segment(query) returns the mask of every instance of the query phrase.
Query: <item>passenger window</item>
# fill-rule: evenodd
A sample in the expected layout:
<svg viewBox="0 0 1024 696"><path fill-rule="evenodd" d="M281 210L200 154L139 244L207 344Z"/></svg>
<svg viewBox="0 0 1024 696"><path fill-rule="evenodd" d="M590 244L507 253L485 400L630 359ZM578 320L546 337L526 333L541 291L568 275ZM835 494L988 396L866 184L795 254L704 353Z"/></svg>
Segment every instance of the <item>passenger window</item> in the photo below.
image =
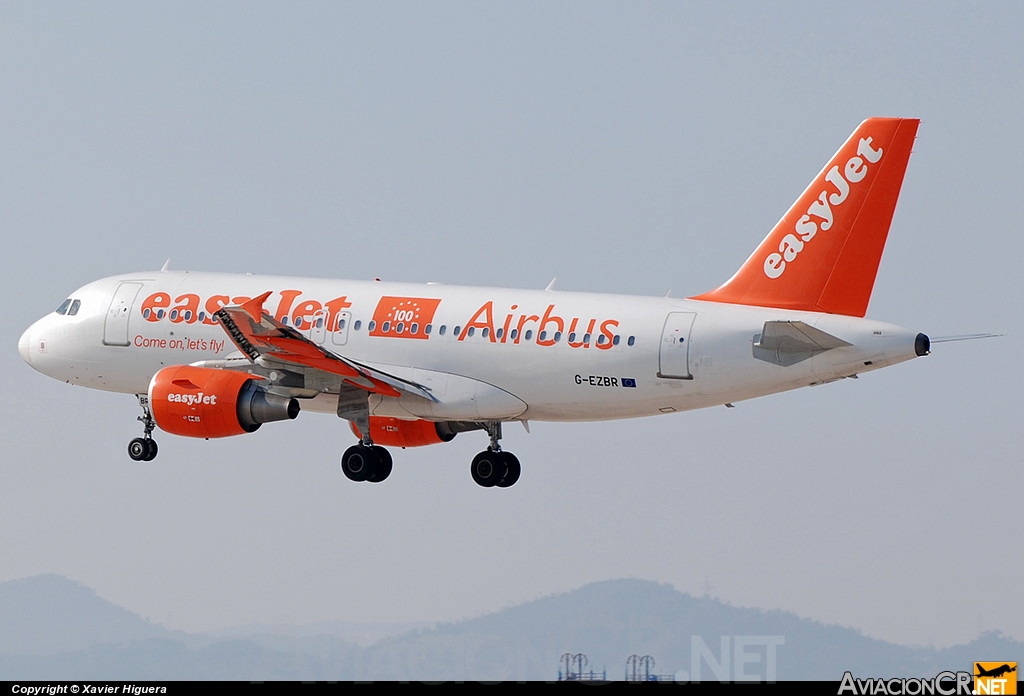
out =
<svg viewBox="0 0 1024 696"><path fill-rule="evenodd" d="M546 330L540 332L539 339L540 340L542 341L547 340L547 334ZM526 337L529 338L529 336Z"/></svg>
<svg viewBox="0 0 1024 696"><path fill-rule="evenodd" d="M375 320L374 322L372 319L368 325L368 329L371 333L375 330L376 326Z"/></svg>
<svg viewBox="0 0 1024 696"><path fill-rule="evenodd" d="M512 329L509 335L512 340L516 339L518 335L518 330L516 329Z"/></svg>
<svg viewBox="0 0 1024 696"><path fill-rule="evenodd" d="M501 339L503 336L503 328L498 328L495 333L496 338Z"/></svg>
<svg viewBox="0 0 1024 696"><path fill-rule="evenodd" d="M419 331L419 327L417 323L413 323L410 328L410 332L412 335L416 335Z"/></svg>
<svg viewBox="0 0 1024 696"><path fill-rule="evenodd" d="M524 339L528 341L532 339L533 334L532 330L528 330L525 332Z"/></svg>
<svg viewBox="0 0 1024 696"><path fill-rule="evenodd" d="M428 335L430 334L432 330L432 326L431 324L427 324L424 328L424 333Z"/></svg>
<svg viewBox="0 0 1024 696"><path fill-rule="evenodd" d="M70 307L67 312L68 316L73 316L77 314L81 305L80 300L75 299L72 303Z"/></svg>
<svg viewBox="0 0 1024 696"><path fill-rule="evenodd" d="M617 346L620 342L620 335L615 335L613 338L613 345Z"/></svg>
<svg viewBox="0 0 1024 696"><path fill-rule="evenodd" d="M357 331L361 329L361 320L357 320L354 324L354 329Z"/></svg>
<svg viewBox="0 0 1024 696"><path fill-rule="evenodd" d="M633 346L635 342L635 338L634 336L630 336L627 342L629 346Z"/></svg>
<svg viewBox="0 0 1024 696"><path fill-rule="evenodd" d="M554 340L556 343L560 341L562 334L561 332L557 331L556 331L554 335Z"/></svg>
<svg viewBox="0 0 1024 696"><path fill-rule="evenodd" d="M446 325L442 325L439 330L439 334L443 336L446 332Z"/></svg>
<svg viewBox="0 0 1024 696"><path fill-rule="evenodd" d="M456 326L453 331L453 335L457 337L460 334L461 328L460 326Z"/></svg>
<svg viewBox="0 0 1024 696"><path fill-rule="evenodd" d="M475 332L475 327L469 327L467 331L469 337L473 336Z"/></svg>
<svg viewBox="0 0 1024 696"><path fill-rule="evenodd" d="M60 315L65 315L72 302L72 299L67 299L54 311Z"/></svg>

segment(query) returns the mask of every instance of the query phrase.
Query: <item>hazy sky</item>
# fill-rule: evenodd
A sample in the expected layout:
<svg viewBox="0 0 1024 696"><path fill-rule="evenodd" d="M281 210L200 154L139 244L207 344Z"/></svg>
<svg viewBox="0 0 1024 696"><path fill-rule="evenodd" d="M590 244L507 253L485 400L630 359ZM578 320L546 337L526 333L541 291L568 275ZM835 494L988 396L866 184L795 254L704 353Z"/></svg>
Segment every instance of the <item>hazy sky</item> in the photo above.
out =
<svg viewBox="0 0 1024 696"><path fill-rule="evenodd" d="M452 620L607 578L640 577L714 595L734 604L783 609L894 641L948 645L994 628L1024 640L1020 498L1024 474L1019 337L1023 318L1021 201L1024 184L1024 6L1018 3L739 4L627 3L2 3L0 7L0 233L3 243L0 345L0 581L52 571L83 582L108 599L172 627L197 630L254 622ZM731 275L861 120L870 116L914 116L923 119L868 315L936 336L992 330L1005 338L936 346L932 356L850 380L723 408L610 424L507 425L504 444L523 460L523 477L512 490L481 489L469 478L469 461L487 442L483 433L465 433L446 446L394 452L395 472L382 486L356 485L341 475L337 459L354 438L337 418L310 413L244 437L205 442L158 434L160 457L153 463L131 463L125 444L140 433L135 398L69 387L33 371L16 353L20 332L86 282L117 273L158 268L170 256L173 268L542 288L557 275L560 289L682 296L712 289Z"/></svg>

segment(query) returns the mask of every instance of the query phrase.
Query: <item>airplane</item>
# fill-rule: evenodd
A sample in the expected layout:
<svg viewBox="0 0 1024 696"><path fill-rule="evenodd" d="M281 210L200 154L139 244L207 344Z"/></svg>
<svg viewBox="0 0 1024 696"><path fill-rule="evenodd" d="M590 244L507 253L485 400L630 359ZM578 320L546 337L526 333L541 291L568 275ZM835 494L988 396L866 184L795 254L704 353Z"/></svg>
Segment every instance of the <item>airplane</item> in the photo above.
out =
<svg viewBox="0 0 1024 696"><path fill-rule="evenodd" d="M989 670L983 669L977 662L976 664L977 673L974 675L977 677L988 677L999 678L1006 674L1016 671L1016 662L1012 665L1005 663L998 667Z"/></svg>
<svg viewBox="0 0 1024 696"><path fill-rule="evenodd" d="M251 433L265 423L294 419L300 411L330 413L348 421L357 441L342 454L341 469L350 480L378 483L389 477L394 463L387 447L411 447L448 442L461 432L484 430L490 444L471 461L471 476L481 487L511 487L521 476L520 460L500 446L503 423L538 421L599 421L666 414L721 405L847 378L930 354L928 335L864 318L919 123L915 118L871 118L861 123L731 279L716 289L685 299L557 291L553 285L533 290L176 271L138 272L106 278L84 285L20 336L19 353L37 371L70 384L135 395L142 410L143 435L128 443L130 459L149 462L158 455L153 430L206 439Z"/></svg>

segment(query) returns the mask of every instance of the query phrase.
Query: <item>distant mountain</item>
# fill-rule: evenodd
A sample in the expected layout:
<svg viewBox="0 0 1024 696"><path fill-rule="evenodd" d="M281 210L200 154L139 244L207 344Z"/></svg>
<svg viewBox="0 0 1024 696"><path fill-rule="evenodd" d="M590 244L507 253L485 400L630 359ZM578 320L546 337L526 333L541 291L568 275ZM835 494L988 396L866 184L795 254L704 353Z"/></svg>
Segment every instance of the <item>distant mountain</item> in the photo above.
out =
<svg viewBox="0 0 1024 696"><path fill-rule="evenodd" d="M556 676L560 658L565 652L586 654L589 668L618 680L625 678L626 658L634 654L654 657L654 673L696 677L692 658L697 654L702 680L715 680L714 666L734 679L738 674L767 678L768 642L785 642L775 647L777 680L839 680L847 669L859 676L933 676L944 669L969 670L980 655L1003 655L995 660L1024 656L1024 644L990 632L968 645L942 650L904 647L868 637L853 629L819 623L786 612L734 607L708 597L699 598L678 592L672 586L648 581L625 579L592 583L571 592L557 594L474 619L439 625L432 630L383 641L367 650L367 674L399 679L549 679ZM749 661L737 669L738 651ZM723 661L722 638L729 640Z"/></svg>
<svg viewBox="0 0 1024 696"><path fill-rule="evenodd" d="M43 655L83 649L102 643L122 643L137 639L173 635L165 627L154 624L134 613L98 597L94 591L79 583L57 575L48 574L0 583L0 655Z"/></svg>
<svg viewBox="0 0 1024 696"><path fill-rule="evenodd" d="M618 580L593 583L573 591L550 596L478 618L417 630L364 647L334 635L315 635L317 627L285 627L289 634L258 633L227 639L172 632L101 600L85 587L54 575L0 584L0 654L0 679L467 680L555 680L563 653L587 654L587 668L621 681L628 655L652 655L655 673L715 680L716 672L731 679L740 674L763 678L768 676L769 653L774 649L777 680L820 679L838 681L846 669L858 677L931 676L942 670L967 670L974 660L1018 659L1024 655L1024 644L991 632L967 645L941 650L905 647L866 637L854 629L818 623L784 612L733 607L708 597L699 598L681 593L670 586L642 580ZM10 615L16 595L29 600ZM61 635L62 628L71 629L72 637Z"/></svg>
<svg viewBox="0 0 1024 696"><path fill-rule="evenodd" d="M323 635L337 636L365 647L376 643L386 638L435 625L428 622L378 623L343 621L321 621L303 625L287 624L246 624L205 632L204 635L225 638L235 638L259 635L268 635L287 636L296 638Z"/></svg>

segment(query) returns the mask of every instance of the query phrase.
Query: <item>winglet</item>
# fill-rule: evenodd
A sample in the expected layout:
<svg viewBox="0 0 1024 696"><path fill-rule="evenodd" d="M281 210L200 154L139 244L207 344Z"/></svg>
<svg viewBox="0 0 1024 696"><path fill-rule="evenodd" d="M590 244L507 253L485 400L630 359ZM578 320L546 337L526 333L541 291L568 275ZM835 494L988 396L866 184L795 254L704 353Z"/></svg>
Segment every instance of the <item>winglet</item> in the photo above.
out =
<svg viewBox="0 0 1024 696"><path fill-rule="evenodd" d="M261 322L263 313L263 305L272 293L272 291L268 291L256 297L251 299L240 305L242 309L246 311L256 322Z"/></svg>
<svg viewBox="0 0 1024 696"><path fill-rule="evenodd" d="M919 123L917 119L889 118L869 118L861 124L739 270L721 287L690 299L864 317Z"/></svg>

